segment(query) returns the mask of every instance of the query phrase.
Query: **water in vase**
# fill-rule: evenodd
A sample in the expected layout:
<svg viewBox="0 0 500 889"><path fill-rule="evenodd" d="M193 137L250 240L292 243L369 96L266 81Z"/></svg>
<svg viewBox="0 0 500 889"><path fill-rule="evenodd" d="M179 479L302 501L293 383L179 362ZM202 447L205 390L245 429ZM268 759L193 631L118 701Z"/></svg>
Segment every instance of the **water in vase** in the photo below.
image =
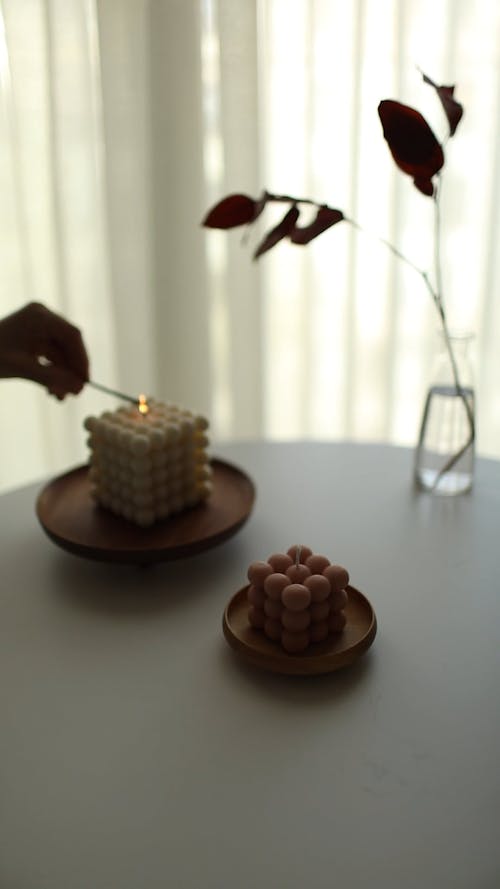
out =
<svg viewBox="0 0 500 889"><path fill-rule="evenodd" d="M453 495L465 492L471 488L473 477L474 447L472 443L466 448L456 463L439 477L440 471L451 457L465 447L470 435L470 424L463 398L455 385L439 384L431 387L428 392L424 409L415 466L415 477L417 485L422 489L445 495ZM462 390L473 418L475 409L473 388L465 386Z"/></svg>

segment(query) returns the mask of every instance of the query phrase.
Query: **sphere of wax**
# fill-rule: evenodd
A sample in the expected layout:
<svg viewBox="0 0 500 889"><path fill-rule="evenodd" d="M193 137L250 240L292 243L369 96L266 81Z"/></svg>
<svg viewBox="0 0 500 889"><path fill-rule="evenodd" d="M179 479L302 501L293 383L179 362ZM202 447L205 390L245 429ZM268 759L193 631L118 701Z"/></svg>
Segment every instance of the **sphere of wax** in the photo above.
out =
<svg viewBox="0 0 500 889"><path fill-rule="evenodd" d="M114 432L113 425L111 421L107 421L101 424L101 428L103 437L106 442L111 442L114 436Z"/></svg>
<svg viewBox="0 0 500 889"><path fill-rule="evenodd" d="M182 488L182 479L178 476L171 476L169 479L169 490L172 495L178 495Z"/></svg>
<svg viewBox="0 0 500 889"><path fill-rule="evenodd" d="M208 420L204 417L200 415L196 415L194 419L195 423L195 427L203 431L207 429L209 425Z"/></svg>
<svg viewBox="0 0 500 889"><path fill-rule="evenodd" d="M285 573L288 568L292 565L292 560L290 556L284 553L275 553L268 558L268 562L272 567L275 572Z"/></svg>
<svg viewBox="0 0 500 889"><path fill-rule="evenodd" d="M135 475L147 475L149 478L151 471L151 462L148 456L140 457L131 457L128 464L129 468L133 471Z"/></svg>
<svg viewBox="0 0 500 889"><path fill-rule="evenodd" d="M170 485L173 479L179 477L181 470L180 464L176 461L171 461L173 462L168 461L166 465L167 470L169 479Z"/></svg>
<svg viewBox="0 0 500 889"><path fill-rule="evenodd" d="M119 446L125 451L130 448L130 443L132 436L125 427L121 427L119 434Z"/></svg>
<svg viewBox="0 0 500 889"><path fill-rule="evenodd" d="M311 595L307 587L301 584L290 584L282 590L281 598L282 602L289 610L297 612L302 611L308 607L311 601Z"/></svg>
<svg viewBox="0 0 500 889"><path fill-rule="evenodd" d="M149 488L148 480L146 476L140 475L132 475L130 478L130 484L132 489L139 491Z"/></svg>
<svg viewBox="0 0 500 889"><path fill-rule="evenodd" d="M132 503L132 490L128 484L124 483L122 485L121 494L122 498L128 503Z"/></svg>
<svg viewBox="0 0 500 889"><path fill-rule="evenodd" d="M207 447L209 443L209 439L204 433L200 431L195 431L194 437L195 447L199 448L203 448L203 449Z"/></svg>
<svg viewBox="0 0 500 889"><path fill-rule="evenodd" d="M145 490L143 491L137 491L134 496L133 499L136 506L142 508L148 508L152 506L153 502L153 496L151 491Z"/></svg>
<svg viewBox="0 0 500 889"><path fill-rule="evenodd" d="M313 554L312 550L308 547L303 545L294 545L287 550L287 554L291 557L294 563L296 562L297 558L297 550L299 550L299 563L305 563L308 558Z"/></svg>
<svg viewBox="0 0 500 889"><path fill-rule="evenodd" d="M327 578L321 574L312 574L304 581L304 585L310 590L312 602L321 602L327 599L330 594L331 590L330 584Z"/></svg>
<svg viewBox="0 0 500 889"><path fill-rule="evenodd" d="M154 417L152 418L151 423L152 428L161 429L165 428L165 421L164 416L160 413L156 413Z"/></svg>
<svg viewBox="0 0 500 889"><path fill-rule="evenodd" d="M148 452L149 448L149 444L147 436L142 434L138 434L133 437L131 448L134 455L141 456L139 455L144 455Z"/></svg>
<svg viewBox="0 0 500 889"><path fill-rule="evenodd" d="M256 586L262 586L267 576L272 573L273 568L266 562L260 561L256 561L251 563L248 569L247 576L249 581Z"/></svg>
<svg viewBox="0 0 500 889"><path fill-rule="evenodd" d="M281 636L281 642L284 649L291 654L300 652L306 649L309 643L309 633L306 631L294 633L284 629Z"/></svg>
<svg viewBox="0 0 500 889"><path fill-rule="evenodd" d="M209 467L205 464L198 464L195 468L194 474L196 479L203 481L209 479L211 476L211 472Z"/></svg>
<svg viewBox="0 0 500 889"><path fill-rule="evenodd" d="M139 472L129 475L130 481L131 486L138 490L147 489L151 487L151 473L143 472Z"/></svg>
<svg viewBox="0 0 500 889"><path fill-rule="evenodd" d="M281 641L282 629L281 622L278 620L270 618L266 618L264 625L264 629L265 635L269 638L274 641Z"/></svg>
<svg viewBox="0 0 500 889"><path fill-rule="evenodd" d="M310 575L310 569L304 564L293 564L286 570L286 575L291 583L299 583L303 584Z"/></svg>
<svg viewBox="0 0 500 889"><path fill-rule="evenodd" d="M300 612L293 612L286 608L282 610L281 618L281 622L284 628L292 632L300 632L306 630L309 626L311 622L311 617L309 612L307 609Z"/></svg>
<svg viewBox="0 0 500 889"><path fill-rule="evenodd" d="M284 588L290 584L290 580L285 574L279 573L271 573L265 578L263 586L265 591L270 598L274 600L281 600L281 594Z"/></svg>
<svg viewBox="0 0 500 889"><path fill-rule="evenodd" d="M155 468L154 474L154 478L155 482L159 485L164 485L168 478L168 473L164 466L160 466L162 467Z"/></svg>
<svg viewBox="0 0 500 889"><path fill-rule="evenodd" d="M334 565L332 564L326 568L323 572L331 584L332 591L337 591L345 588L349 582L349 575L346 569L339 565Z"/></svg>
<svg viewBox="0 0 500 889"><path fill-rule="evenodd" d="M119 427L113 424L110 431L109 436L110 441L113 446L120 446L120 439L121 431Z"/></svg>
<svg viewBox="0 0 500 889"><path fill-rule="evenodd" d="M207 463L207 454L206 450L202 449L197 449L195 448L192 452L192 458L195 463Z"/></svg>
<svg viewBox="0 0 500 889"><path fill-rule="evenodd" d="M180 427L175 423L173 423L167 427L165 436L168 443L172 443L177 441L180 437L181 432L180 431Z"/></svg>
<svg viewBox="0 0 500 889"><path fill-rule="evenodd" d="M348 596L345 589L341 589L341 590L333 592L330 598L330 607L333 612L338 612L345 608L348 600Z"/></svg>
<svg viewBox="0 0 500 889"><path fill-rule="evenodd" d="M153 485L153 494L155 503L161 503L168 499L169 493L168 484L164 483Z"/></svg>
<svg viewBox="0 0 500 889"><path fill-rule="evenodd" d="M310 569L312 574L320 574L330 565L330 561L327 557L322 555L315 554L311 556L305 561L307 565Z"/></svg>
<svg viewBox="0 0 500 889"><path fill-rule="evenodd" d="M313 622L323 621L327 618L330 612L330 605L329 601L325 601L321 602L313 602L310 608L311 618Z"/></svg>
<svg viewBox="0 0 500 889"><path fill-rule="evenodd" d="M257 629L263 629L265 624L265 616L263 611L255 606L250 606L248 613L248 619L251 626Z"/></svg>
<svg viewBox="0 0 500 889"><path fill-rule="evenodd" d="M327 637L329 632L328 623L325 619L325 621L320 621L312 624L309 631L310 637L311 642L319 642L324 641Z"/></svg>
<svg viewBox="0 0 500 889"><path fill-rule="evenodd" d="M252 584L248 587L247 594L247 598L249 603L262 609L266 600L266 597L262 589Z"/></svg>
<svg viewBox="0 0 500 889"><path fill-rule="evenodd" d="M264 605L264 611L266 615L271 618L276 620L280 619L283 610L283 606L281 602L272 599L267 596Z"/></svg>
<svg viewBox="0 0 500 889"><path fill-rule="evenodd" d="M328 624L330 632L339 632L343 630L345 626L346 622L346 618L344 612L335 612L330 614L328 620Z"/></svg>
<svg viewBox="0 0 500 889"><path fill-rule="evenodd" d="M92 416L88 416L90 417L85 418L83 425L86 430L91 432L96 426L96 418Z"/></svg>
<svg viewBox="0 0 500 889"><path fill-rule="evenodd" d="M166 455L164 450L160 447L159 449L153 451L151 455L151 461L153 469L157 469L166 465Z"/></svg>
<svg viewBox="0 0 500 889"><path fill-rule="evenodd" d="M180 422L181 434L185 437L191 437L194 431L195 427L194 419L190 416L181 415ZM208 437L206 440L208 444ZM203 437L206 438L206 436Z"/></svg>

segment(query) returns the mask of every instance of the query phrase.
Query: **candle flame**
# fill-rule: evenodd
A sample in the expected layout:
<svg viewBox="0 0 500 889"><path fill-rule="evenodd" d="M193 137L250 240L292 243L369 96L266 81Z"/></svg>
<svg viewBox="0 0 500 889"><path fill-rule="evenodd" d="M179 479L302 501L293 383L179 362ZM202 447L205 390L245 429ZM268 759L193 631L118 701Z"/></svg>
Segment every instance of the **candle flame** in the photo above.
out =
<svg viewBox="0 0 500 889"><path fill-rule="evenodd" d="M139 410L142 415L146 415L149 411L149 406L148 406L146 397L144 394L140 394L139 397L139 401L138 408Z"/></svg>

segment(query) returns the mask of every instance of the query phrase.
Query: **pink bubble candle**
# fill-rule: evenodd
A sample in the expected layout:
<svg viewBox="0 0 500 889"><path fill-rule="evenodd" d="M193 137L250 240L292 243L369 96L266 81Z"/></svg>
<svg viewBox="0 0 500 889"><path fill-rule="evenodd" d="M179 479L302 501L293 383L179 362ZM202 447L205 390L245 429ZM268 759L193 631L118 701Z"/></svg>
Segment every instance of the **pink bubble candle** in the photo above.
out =
<svg viewBox="0 0 500 889"><path fill-rule="evenodd" d="M249 567L247 576L250 583L247 593L248 603L248 620L253 628L263 633L271 640L280 644L288 654L304 653L312 644L326 640L329 636L342 632L346 622L344 611L348 598L346 588L349 582L349 575L346 569L331 562L326 556L315 554L308 546L294 545L285 553L274 553L265 561L255 561Z"/></svg>

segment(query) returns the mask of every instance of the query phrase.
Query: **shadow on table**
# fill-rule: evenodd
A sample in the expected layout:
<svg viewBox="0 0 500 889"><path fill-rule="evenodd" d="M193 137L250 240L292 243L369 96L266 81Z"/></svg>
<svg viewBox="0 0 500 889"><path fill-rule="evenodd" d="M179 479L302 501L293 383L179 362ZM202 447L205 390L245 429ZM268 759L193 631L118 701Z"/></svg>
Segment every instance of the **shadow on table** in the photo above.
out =
<svg viewBox="0 0 500 889"><path fill-rule="evenodd" d="M226 673L233 671L238 682L251 686L267 697L284 702L299 702L314 708L319 704L348 695L371 675L376 661L376 653L371 649L352 664L330 673L306 676L278 674L253 666L242 659L230 649L221 645L220 654L223 668Z"/></svg>
<svg viewBox="0 0 500 889"><path fill-rule="evenodd" d="M51 591L69 608L85 612L117 617L146 616L192 606L206 597L213 595L215 582L217 591L231 591L231 579L244 558L241 551L244 543L235 538L211 550L189 558L143 566L92 561L55 551L50 570Z"/></svg>

